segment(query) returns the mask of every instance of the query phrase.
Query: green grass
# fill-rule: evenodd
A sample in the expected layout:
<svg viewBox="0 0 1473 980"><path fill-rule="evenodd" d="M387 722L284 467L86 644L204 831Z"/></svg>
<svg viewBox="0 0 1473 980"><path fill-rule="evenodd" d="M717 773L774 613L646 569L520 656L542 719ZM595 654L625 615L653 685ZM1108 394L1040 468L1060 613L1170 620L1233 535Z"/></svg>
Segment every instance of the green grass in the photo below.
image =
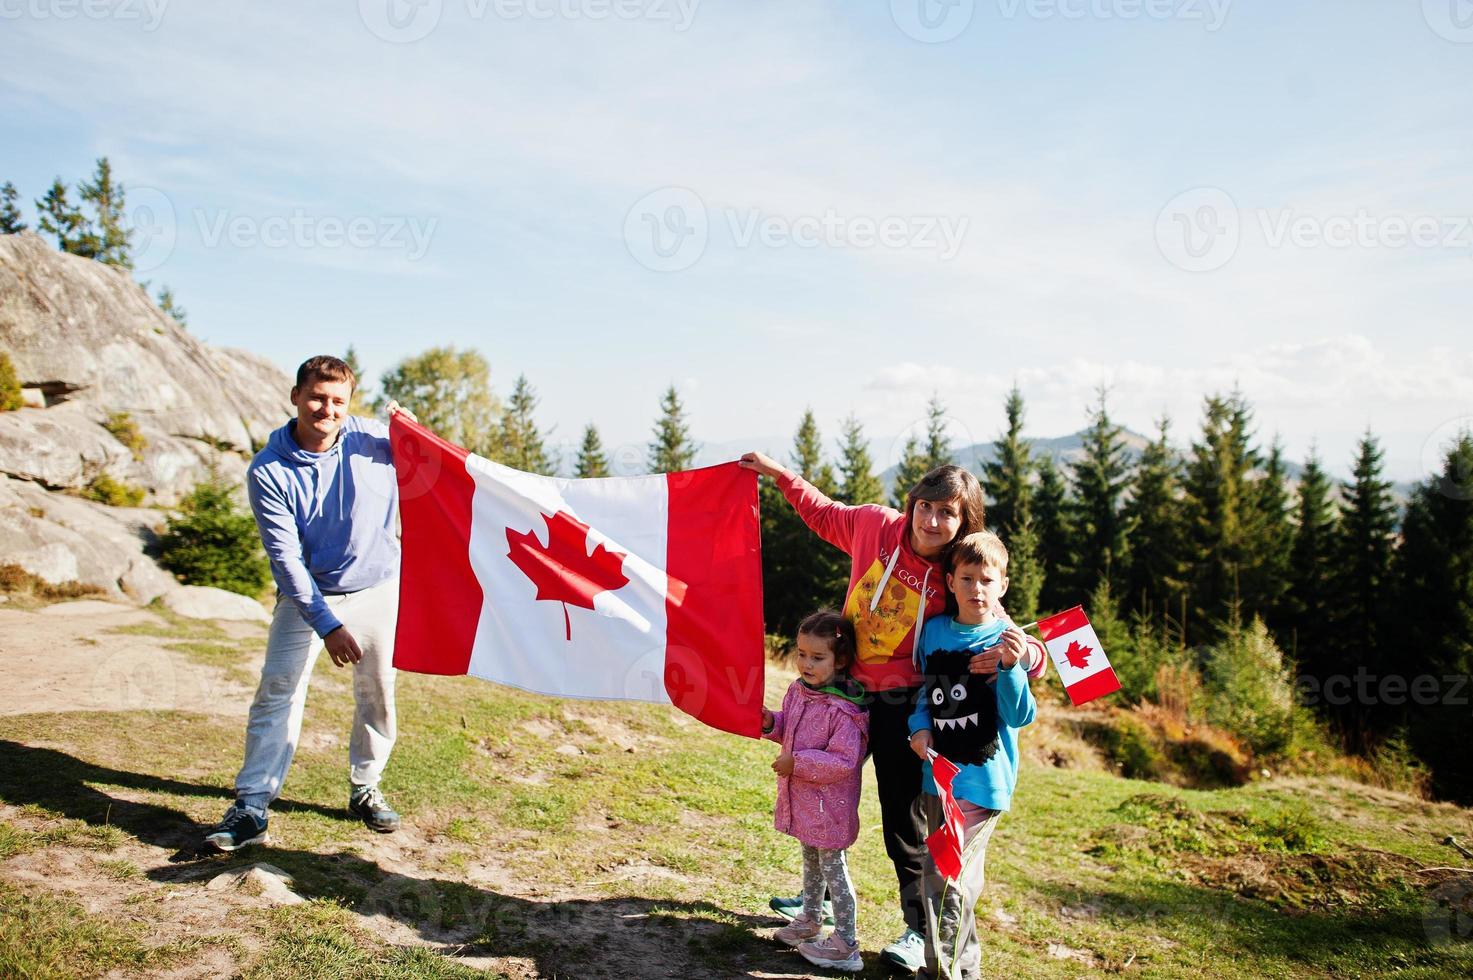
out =
<svg viewBox="0 0 1473 980"><path fill-rule="evenodd" d="M383 789L427 844L406 854L414 871L397 875L370 857L372 836L345 815L347 735L353 707L346 673L320 658L308 706L305 737L271 826L273 846L218 862L222 868L264 859L288 871L311 903L247 917L243 931L255 940L234 955L245 977L454 977L474 975L441 951L530 958L542 975L581 975L606 954L579 924L622 931L633 921L652 934L649 958L696 975L793 971L792 958L761 937L767 897L798 890L799 846L772 829L774 746L716 733L659 706L558 702L467 679L400 675L400 737ZM1027 767L1013 809L1001 822L988 854L988 887L981 904L986 973L1034 977L1073 977L1093 969L1155 977L1448 976L1473 971L1473 939L1436 930L1439 876L1418 873L1424 867L1464 863L1438 842L1449 833L1473 840L1470 811L1332 779L1271 780L1215 791L1183 790L1109 774ZM26 808L14 823L0 823L0 862L52 848L114 849L134 839L168 849L185 848L225 805L244 741L241 719L174 712L0 716L0 800ZM874 952L901 929L892 871L882 846L872 770L866 769L860 840L849 856L859 894L861 944ZM170 619L148 629L202 663L239 670L259 660L259 641L234 639L214 626ZM96 860L103 875L131 889L200 887L130 854ZM430 948L392 946L364 929L360 915L385 914L416 930ZM116 929L46 907L58 930ZM516 896L474 881L487 867L520 889ZM537 897L576 891L576 902ZM154 955L136 941L127 956ZM166 914L141 902L136 915Z"/></svg>
<svg viewBox="0 0 1473 980"><path fill-rule="evenodd" d="M142 936L143 930L133 923L116 923L86 913L78 904L49 895L28 893L0 880L0 977L69 980L100 975L112 969L138 969L172 964L198 950L202 944L197 941L183 941L161 945L149 944Z"/></svg>

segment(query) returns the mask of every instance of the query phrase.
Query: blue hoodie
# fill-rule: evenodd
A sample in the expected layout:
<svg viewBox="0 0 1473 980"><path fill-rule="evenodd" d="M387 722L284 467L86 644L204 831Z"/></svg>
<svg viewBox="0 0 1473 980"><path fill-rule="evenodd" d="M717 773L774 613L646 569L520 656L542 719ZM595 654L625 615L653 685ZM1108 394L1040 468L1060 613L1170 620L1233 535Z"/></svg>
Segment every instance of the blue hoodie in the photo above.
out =
<svg viewBox="0 0 1473 980"><path fill-rule="evenodd" d="M295 419L271 433L267 446L256 454L246 474L247 494L279 592L296 604L306 622L323 638L342 624L326 604L322 594L356 592L385 582L399 570L400 549L395 533L397 486L386 425L376 420L347 416L334 446L321 454L303 450L293 438Z"/></svg>
<svg viewBox="0 0 1473 980"><path fill-rule="evenodd" d="M997 713L996 732L1000 750L982 765L962 765L952 784L954 795L976 805L1000 811L1008 811L1016 784L1019 760L1018 730L1034 721L1036 704L1029 687L1025 660L1021 660L1010 669L999 669L992 687L996 696ZM933 617L925 623L918 646L924 671L925 658L937 650L968 650L979 654L997 643L1008 624L1000 618L988 625L968 625L957 622L953 617ZM909 721L910 734L933 727L929 707L924 698L919 698ZM936 795L931 762L923 762L923 792ZM989 737L979 734L979 740Z"/></svg>

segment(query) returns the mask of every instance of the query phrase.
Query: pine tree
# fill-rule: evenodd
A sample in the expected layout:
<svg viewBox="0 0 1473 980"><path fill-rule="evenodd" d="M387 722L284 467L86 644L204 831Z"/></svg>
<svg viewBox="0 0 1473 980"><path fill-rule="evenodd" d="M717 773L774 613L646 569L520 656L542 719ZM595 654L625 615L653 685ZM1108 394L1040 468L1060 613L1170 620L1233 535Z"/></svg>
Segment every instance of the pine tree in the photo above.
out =
<svg viewBox="0 0 1473 980"><path fill-rule="evenodd" d="M892 484L891 506L904 511L908 493L931 468L928 457L923 454L919 438L913 432L907 439Z"/></svg>
<svg viewBox="0 0 1473 980"><path fill-rule="evenodd" d="M82 201L93 205L96 215L95 231L90 232L89 243L93 258L106 264L121 268L132 269L132 261L130 249L132 233L126 224L124 186L114 183L109 160L104 157L98 159L92 183L83 183L79 188Z"/></svg>
<svg viewBox="0 0 1473 980"><path fill-rule="evenodd" d="M11 182L7 181L0 189L0 234L13 234L21 232L28 227L23 220L22 215L16 204L19 196L18 191Z"/></svg>
<svg viewBox="0 0 1473 980"><path fill-rule="evenodd" d="M946 432L946 408L937 394L933 394L928 404L927 431L925 453L926 466L925 473L935 468L955 462L950 438Z"/></svg>
<svg viewBox="0 0 1473 980"><path fill-rule="evenodd" d="M575 476L581 479L609 477L610 473L607 457L604 452L599 434L595 426L591 422L586 426L576 460Z"/></svg>
<svg viewBox="0 0 1473 980"><path fill-rule="evenodd" d="M1038 538L1038 558L1044 574L1039 597L1040 610L1046 614L1059 611L1081 602L1084 597L1073 590L1070 584L1073 566L1070 554L1073 531L1066 482L1052 456L1042 456L1038 464L1039 480L1032 497L1033 520Z"/></svg>
<svg viewBox="0 0 1473 980"><path fill-rule="evenodd" d="M1005 405L1007 429L995 445L995 458L983 464L984 487L987 497L987 525L1009 542L1022 521L1031 516L1032 475L1034 467L1029 442L1022 437L1025 404L1016 383L1009 392Z"/></svg>
<svg viewBox="0 0 1473 980"><path fill-rule="evenodd" d="M794 509L788 505L774 481L764 480L760 491L762 512L764 608L767 629L785 637L790 637L803 617L818 607L841 605L847 583L847 560L842 552L813 535ZM821 436L811 410L806 410L795 434L790 467L827 497L837 492L833 468L823 459Z"/></svg>
<svg viewBox="0 0 1473 980"><path fill-rule="evenodd" d="M159 562L185 584L215 587L254 597L258 596L270 581L270 570L252 514L237 505L234 498L239 485L232 485L215 472L208 479L198 484L181 503L180 513L170 518L158 544Z"/></svg>
<svg viewBox="0 0 1473 980"><path fill-rule="evenodd" d="M862 425L852 414L841 423L842 438L838 468L839 483L834 498L846 504L857 505L883 502L884 493L883 485L873 472L873 464Z"/></svg>
<svg viewBox="0 0 1473 980"><path fill-rule="evenodd" d="M1410 677L1466 678L1473 674L1473 434L1464 429L1446 450L1442 470L1414 489L1403 524L1403 544L1397 556L1397 620L1407 625L1398 672ZM1435 704L1413 698L1413 704L1387 720L1392 723L1407 722L1410 745L1432 767L1433 789L1438 796L1466 803L1473 799L1473 768L1467 748L1467 706L1453 703L1450 691L1444 691Z"/></svg>
<svg viewBox="0 0 1473 980"><path fill-rule="evenodd" d="M501 446L501 461L513 468L526 472L551 476L555 470L533 416L539 401L533 388L524 375L519 375L501 418L499 429L499 439Z"/></svg>
<svg viewBox="0 0 1473 980"><path fill-rule="evenodd" d="M353 373L356 383L350 400L349 411L355 415L371 415L371 402L360 361L354 346L350 344L342 358ZM160 295L160 309L170 313L163 303L166 297L172 302L172 293L165 286Z"/></svg>
<svg viewBox="0 0 1473 980"><path fill-rule="evenodd" d="M1180 464L1168 441L1170 420L1164 417L1158 420L1158 436L1144 451L1132 479L1130 500L1125 506L1126 519L1132 527L1130 556L1124 578L1123 602L1128 609L1159 617L1174 617L1185 589L1184 533L1180 485Z"/></svg>
<svg viewBox="0 0 1473 980"><path fill-rule="evenodd" d="M1187 540L1187 560L1193 572L1189 589L1191 622L1184 625L1192 643L1214 638L1228 620L1231 609L1240 599L1240 575L1251 560L1249 528L1252 522L1249 476L1258 463L1256 453L1249 447L1251 416L1246 403L1236 391L1231 397L1210 396L1205 400L1202 439L1193 445L1183 479Z"/></svg>
<svg viewBox="0 0 1473 980"><path fill-rule="evenodd" d="M1083 457L1072 466L1074 543L1072 550L1076 560L1074 588L1081 593L1091 592L1101 579L1117 580L1128 566L1128 519L1123 512L1122 501L1129 471L1121 427L1112 421L1108 412L1105 389L1101 389L1083 440Z"/></svg>
<svg viewBox="0 0 1473 980"><path fill-rule="evenodd" d="M178 305L176 298L169 286L162 286L157 297L157 304L161 312L171 317L182 328L187 328L187 312L183 307ZM358 368L354 366L355 376L359 377L361 390L361 375L358 375ZM352 355L352 347L350 346L348 354ZM355 390L355 400L358 396L358 390Z"/></svg>
<svg viewBox="0 0 1473 980"><path fill-rule="evenodd" d="M1293 534L1287 486L1287 471L1281 442L1276 437L1262 471L1251 484L1249 538L1246 547L1249 560L1241 580L1241 594L1245 607L1264 618L1282 646L1287 635L1285 598L1290 582L1289 560L1293 544Z"/></svg>
<svg viewBox="0 0 1473 980"><path fill-rule="evenodd" d="M1334 592L1335 569L1336 513L1330 497L1330 482L1312 451L1305 464L1298 488L1297 521L1289 564L1290 582L1286 600L1286 623L1289 639L1288 645L1301 674L1322 680L1337 672L1338 657L1330 645L1329 624L1337 602Z"/></svg>
<svg viewBox="0 0 1473 980"><path fill-rule="evenodd" d="M1024 511L1021 521L1005 540L1009 552L1008 587L1004 603L1015 623L1026 623L1037 619L1040 611L1039 601L1046 578L1046 572L1040 556L1041 545L1040 537L1030 512Z"/></svg>
<svg viewBox="0 0 1473 980"><path fill-rule="evenodd" d="M648 448L648 468L651 473L664 473L681 471L690 468L693 464L699 447L691 439L684 409L675 386L671 385L660 398L661 415L655 424L654 437Z"/></svg>
<svg viewBox="0 0 1473 980"><path fill-rule="evenodd" d="M91 256L88 243L92 237L82 212L69 201L67 185L57 176L43 199L35 202L39 213L38 224L39 231L56 236L58 248L62 251L71 254L85 254L85 258Z"/></svg>
<svg viewBox="0 0 1473 980"><path fill-rule="evenodd" d="M1382 449L1369 431L1358 443L1351 483L1345 485L1336 551L1336 615L1333 621L1333 645L1340 655L1339 672L1351 674L1362 664L1373 676L1398 671L1397 663L1406 652L1400 648L1401 636L1396 650L1386 648L1392 640L1391 615L1392 558L1397 515L1390 484L1382 478ZM1376 706L1352 701L1345 715L1353 748L1363 750L1370 744Z"/></svg>

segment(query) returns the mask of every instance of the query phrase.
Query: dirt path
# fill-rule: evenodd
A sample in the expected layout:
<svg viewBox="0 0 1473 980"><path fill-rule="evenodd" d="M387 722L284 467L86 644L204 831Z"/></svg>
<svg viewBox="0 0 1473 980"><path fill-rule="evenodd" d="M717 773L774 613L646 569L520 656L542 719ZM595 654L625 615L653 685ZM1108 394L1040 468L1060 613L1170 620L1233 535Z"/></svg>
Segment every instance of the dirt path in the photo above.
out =
<svg viewBox="0 0 1473 980"><path fill-rule="evenodd" d="M389 836L360 838L313 849L314 856L355 870L377 882L361 900L349 900L356 924L372 939L401 947L426 947L453 957L458 963L524 980L541 977L680 978L719 976L799 978L812 976L796 953L773 947L727 955L731 927L680 904L641 898L642 885L685 876L668 868L637 862L614 866L602 881L563 886L512 878L491 849L447 876L444 856L455 849L435 830L433 814ZM54 817L0 801L0 822L53 842L9 856L0 867L0 882L63 896L106 920L146 923L150 945L208 936L230 938L170 966L109 973L176 980L236 975L265 949L270 937L245 911L268 908L274 900L250 884L208 887L212 880L251 866L245 860L194 853L197 828L180 822L178 812L161 810L153 791L109 786L109 823L128 831L103 845L89 842L89 835L112 829L72 819L61 832ZM0 715L169 710L242 717L252 694L239 678L176 649L178 628L146 608L86 599L28 610L0 606L0 668L6 677ZM233 643L264 632L258 625L220 623L200 628ZM620 746L636 737L590 711L584 724ZM748 929L773 929L778 922L738 915ZM622 897L598 888L612 881L628 885ZM327 736L309 729L303 732L304 747ZM520 955L479 955L499 944ZM458 930L441 928L445 919L476 925ZM486 938L500 928L507 942ZM157 831L138 836L140 824Z"/></svg>
<svg viewBox="0 0 1473 980"><path fill-rule="evenodd" d="M115 633L118 628L167 625L158 616L145 609L99 599L54 604L31 612L0 607L0 668L6 680L0 699L0 715L84 711L177 710L226 715L244 715L251 691L238 683L231 683L220 670L190 661L185 655L170 649L156 637ZM228 634L245 628L224 626Z"/></svg>

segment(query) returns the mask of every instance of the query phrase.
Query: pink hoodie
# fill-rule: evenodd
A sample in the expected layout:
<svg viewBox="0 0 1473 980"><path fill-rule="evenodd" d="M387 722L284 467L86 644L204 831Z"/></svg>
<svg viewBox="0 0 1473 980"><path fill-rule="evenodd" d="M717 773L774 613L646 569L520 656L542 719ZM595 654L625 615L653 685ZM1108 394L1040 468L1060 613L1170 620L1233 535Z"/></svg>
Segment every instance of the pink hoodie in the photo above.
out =
<svg viewBox="0 0 1473 980"><path fill-rule="evenodd" d="M781 709L773 714L773 730L763 736L780 743L795 759L791 776L779 776L774 827L810 846L831 850L847 848L857 840L861 769L868 737L868 714L865 708L841 697L807 687L801 680L795 680L786 692Z"/></svg>
<svg viewBox="0 0 1473 980"><path fill-rule="evenodd" d="M810 529L851 557L850 584L842 614L855 625L859 656L849 673L870 692L919 686L922 678L913 661L913 638L919 634L918 622L944 612L946 579L938 563L921 557L912 550L904 513L881 505L849 506L832 500L797 475L786 471L776 484ZM1047 657L1040 640L1027 638L1032 655L1029 677L1040 677L1046 671Z"/></svg>

